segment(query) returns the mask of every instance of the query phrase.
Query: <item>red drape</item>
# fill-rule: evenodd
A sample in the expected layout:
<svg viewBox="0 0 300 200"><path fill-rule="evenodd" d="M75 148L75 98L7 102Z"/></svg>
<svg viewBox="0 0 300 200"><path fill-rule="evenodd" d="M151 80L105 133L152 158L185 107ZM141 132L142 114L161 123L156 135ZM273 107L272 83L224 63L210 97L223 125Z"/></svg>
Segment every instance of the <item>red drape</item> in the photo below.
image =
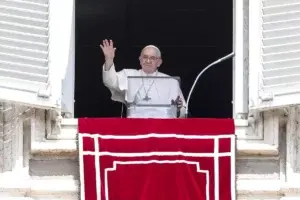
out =
<svg viewBox="0 0 300 200"><path fill-rule="evenodd" d="M234 179L235 151L234 123L232 119L153 119L87 118L79 119L79 132L82 198L86 200L199 200L229 200L234 199L235 189Z"/></svg>

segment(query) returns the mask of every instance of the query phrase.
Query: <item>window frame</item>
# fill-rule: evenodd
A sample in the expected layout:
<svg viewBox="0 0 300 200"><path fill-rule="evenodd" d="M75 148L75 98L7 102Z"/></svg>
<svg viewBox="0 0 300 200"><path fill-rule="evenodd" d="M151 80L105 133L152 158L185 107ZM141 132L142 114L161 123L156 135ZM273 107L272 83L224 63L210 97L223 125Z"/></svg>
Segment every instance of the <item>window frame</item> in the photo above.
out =
<svg viewBox="0 0 300 200"><path fill-rule="evenodd" d="M278 155L278 145L279 126L280 120L273 111L263 112L259 110L252 110L251 107L258 98L259 92L259 78L257 75L257 71L250 70L254 63L257 63L261 57L261 52L257 50L257 43L249 41L252 41L262 37L259 34L259 26L260 10L259 10L262 0L255 1L249 0L233 0L233 44L235 53L233 71L233 114L235 121L237 139L237 146L239 154L244 155L252 155L256 154L261 155Z"/></svg>
<svg viewBox="0 0 300 200"><path fill-rule="evenodd" d="M262 154L267 155L277 155L278 151L278 142L276 139L278 135L278 130L273 129L275 124L275 126L279 124L279 119L275 117L272 113L266 113L256 112L249 114L248 104L249 98L252 94L248 86L250 79L256 78L253 75L248 73L248 60L249 58L248 51L251 51L248 35L247 35L251 25L248 26L247 22L248 18L244 15L252 16L254 14L246 10L251 7L245 1L233 0L234 5L233 14L233 45L235 53L233 64L233 118L235 122L237 139L237 146L239 154L244 155ZM46 136L49 139L62 140L66 139L75 141L76 135L71 134L66 136L65 133L51 133ZM74 74L70 74L66 73L67 79L75 80ZM268 127L267 128L264 133L264 127ZM248 47L248 42L249 44L249 50ZM74 54L72 60L75 56Z"/></svg>

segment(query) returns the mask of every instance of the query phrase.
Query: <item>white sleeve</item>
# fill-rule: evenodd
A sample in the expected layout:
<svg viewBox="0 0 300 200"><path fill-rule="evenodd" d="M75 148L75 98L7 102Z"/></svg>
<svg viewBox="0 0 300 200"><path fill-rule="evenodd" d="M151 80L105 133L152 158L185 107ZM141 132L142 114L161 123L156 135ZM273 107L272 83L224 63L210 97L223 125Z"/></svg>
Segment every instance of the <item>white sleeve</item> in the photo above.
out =
<svg viewBox="0 0 300 200"><path fill-rule="evenodd" d="M103 66L102 74L103 78L103 81L104 85L110 89L121 92L121 91L125 91L127 88L127 77L125 71L123 70L116 72L115 67L113 64L109 70L105 70L105 66Z"/></svg>
<svg viewBox="0 0 300 200"><path fill-rule="evenodd" d="M102 75L104 85L110 90L111 94L111 99L115 101L123 102L124 104L125 100L125 94L128 86L127 85L127 76L124 69L118 72L116 72L114 64L109 70L105 70L105 66L103 66Z"/></svg>

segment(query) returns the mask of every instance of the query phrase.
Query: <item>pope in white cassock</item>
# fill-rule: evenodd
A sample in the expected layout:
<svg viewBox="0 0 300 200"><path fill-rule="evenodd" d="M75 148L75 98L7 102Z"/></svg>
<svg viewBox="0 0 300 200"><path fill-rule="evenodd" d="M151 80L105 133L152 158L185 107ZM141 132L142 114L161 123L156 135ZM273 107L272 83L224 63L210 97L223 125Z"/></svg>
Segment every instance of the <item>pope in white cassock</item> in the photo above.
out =
<svg viewBox="0 0 300 200"><path fill-rule="evenodd" d="M118 72L116 72L114 64L115 50L112 40L104 40L102 45L100 45L105 58L105 63L103 67L103 80L104 84L111 92L112 100L124 103L128 109L127 117L138 118L169 118L184 117L186 107L186 103L181 91L178 80L173 79L168 75L157 71L162 63L161 53L159 49L152 45L147 46L142 50L139 58L141 67L139 70L131 69L124 69ZM168 106L155 106L157 105L170 105ZM141 77L135 79L129 77ZM148 106L138 106L140 105L150 105Z"/></svg>

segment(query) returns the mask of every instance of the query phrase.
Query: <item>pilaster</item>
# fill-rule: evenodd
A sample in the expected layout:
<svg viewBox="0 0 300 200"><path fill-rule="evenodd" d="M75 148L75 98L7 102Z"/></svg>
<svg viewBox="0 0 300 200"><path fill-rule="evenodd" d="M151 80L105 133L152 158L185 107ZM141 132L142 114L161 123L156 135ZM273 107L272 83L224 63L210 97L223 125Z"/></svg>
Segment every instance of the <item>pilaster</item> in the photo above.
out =
<svg viewBox="0 0 300 200"><path fill-rule="evenodd" d="M0 175L3 176L8 174L17 175L24 175L28 174L29 157L30 147L30 141L31 127L30 122L31 110L26 107L13 104L9 103L0 102Z"/></svg>
<svg viewBox="0 0 300 200"><path fill-rule="evenodd" d="M286 130L286 181L288 185L293 185L295 184L299 186L300 184L300 108L295 106L290 108L288 114L288 118Z"/></svg>

